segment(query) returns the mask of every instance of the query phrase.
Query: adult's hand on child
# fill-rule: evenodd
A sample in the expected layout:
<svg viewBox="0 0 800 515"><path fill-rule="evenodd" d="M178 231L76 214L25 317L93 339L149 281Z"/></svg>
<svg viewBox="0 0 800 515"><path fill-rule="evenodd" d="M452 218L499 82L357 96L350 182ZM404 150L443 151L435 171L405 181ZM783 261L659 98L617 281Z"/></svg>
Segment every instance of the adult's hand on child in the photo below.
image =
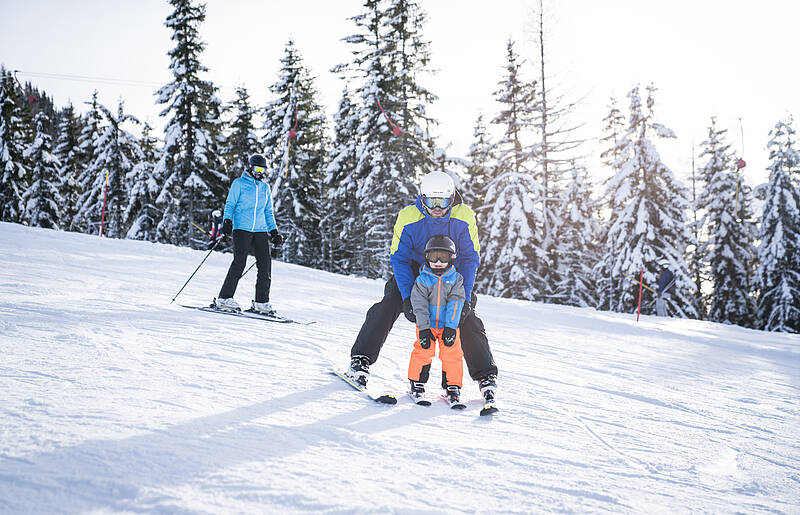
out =
<svg viewBox="0 0 800 515"><path fill-rule="evenodd" d="M420 346L424 349L429 349L431 346L431 342L434 338L432 333L430 329L425 329L420 331L419 332L419 338Z"/></svg>
<svg viewBox="0 0 800 515"><path fill-rule="evenodd" d="M449 327L445 327L443 331L442 339L445 346L449 347L454 345L456 340L456 329Z"/></svg>
<svg viewBox="0 0 800 515"><path fill-rule="evenodd" d="M410 322L415 323L416 319L410 297L407 297L403 302L403 312L405 316Z"/></svg>
<svg viewBox="0 0 800 515"><path fill-rule="evenodd" d="M463 323L466 318L472 313L472 309L471 305L469 301L465 301L462 310L460 318L459 325Z"/></svg>

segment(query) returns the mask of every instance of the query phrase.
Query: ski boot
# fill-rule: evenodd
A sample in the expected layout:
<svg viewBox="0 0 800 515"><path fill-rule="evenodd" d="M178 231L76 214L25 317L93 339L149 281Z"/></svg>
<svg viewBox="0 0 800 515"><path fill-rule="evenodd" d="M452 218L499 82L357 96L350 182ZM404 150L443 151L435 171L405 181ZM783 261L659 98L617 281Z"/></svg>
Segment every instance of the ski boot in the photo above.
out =
<svg viewBox="0 0 800 515"><path fill-rule="evenodd" d="M276 310L273 308L269 302L260 303L253 301L251 303L251 310L257 313L269 316L273 316L276 314Z"/></svg>
<svg viewBox="0 0 800 515"><path fill-rule="evenodd" d="M344 373L345 376L365 389L369 378L369 369L370 361L368 357L363 355L355 355L351 357L351 362L349 368Z"/></svg>
<svg viewBox="0 0 800 515"><path fill-rule="evenodd" d="M226 311L234 311L232 312L240 311L240 308L237 302L232 298L215 298L212 305L214 308Z"/></svg>
<svg viewBox="0 0 800 515"><path fill-rule="evenodd" d="M451 409L456 409L460 410L466 408L466 404L462 403L460 399L460 387L457 385L449 385L446 390L446 399L449 404Z"/></svg>
<svg viewBox="0 0 800 515"><path fill-rule="evenodd" d="M496 405L495 392L496 394L496 375L491 374L479 379L479 385L480 391L484 399L484 407L479 414L482 416L489 415L499 411Z"/></svg>
<svg viewBox="0 0 800 515"><path fill-rule="evenodd" d="M410 388L409 395L414 402L418 405L425 406L430 406L431 402L425 399L424 400L425 388L425 383L410 380Z"/></svg>

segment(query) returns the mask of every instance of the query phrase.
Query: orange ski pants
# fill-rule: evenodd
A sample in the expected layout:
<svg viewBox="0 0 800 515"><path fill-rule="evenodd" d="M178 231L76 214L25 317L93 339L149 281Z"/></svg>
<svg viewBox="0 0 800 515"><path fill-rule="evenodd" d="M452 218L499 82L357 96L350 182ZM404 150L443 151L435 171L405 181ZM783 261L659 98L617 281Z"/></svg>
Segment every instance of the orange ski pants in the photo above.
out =
<svg viewBox="0 0 800 515"><path fill-rule="evenodd" d="M447 384L462 387L463 371L463 354L460 337L460 332L457 328L455 344L449 347L445 346L442 340L443 329L430 329L436 339L428 349L423 349L420 344L419 337L419 330L417 326L416 331L417 339L414 344L410 359L408 374L409 379L416 382L427 382L430 366L435 355L437 344L439 348L439 357L442 363L442 370L446 376Z"/></svg>

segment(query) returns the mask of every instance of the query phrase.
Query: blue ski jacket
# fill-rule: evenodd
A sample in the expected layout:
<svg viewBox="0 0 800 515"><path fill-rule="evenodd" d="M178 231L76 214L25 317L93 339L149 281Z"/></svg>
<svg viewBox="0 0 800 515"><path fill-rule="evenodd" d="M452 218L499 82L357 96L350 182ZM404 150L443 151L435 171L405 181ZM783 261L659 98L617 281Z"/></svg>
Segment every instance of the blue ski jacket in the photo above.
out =
<svg viewBox="0 0 800 515"><path fill-rule="evenodd" d="M232 219L233 228L253 232L267 232L278 229L274 218L270 187L266 182L258 181L249 175L245 173L233 181L226 200L223 219Z"/></svg>
<svg viewBox="0 0 800 515"><path fill-rule="evenodd" d="M466 299L470 300L480 259L480 248L475 215L471 208L459 202L455 203L445 217L435 218L429 215L422 206L421 196L417 196L415 203L404 208L399 212L394 228L394 233L390 251L390 261L399 290L404 300L409 297L415 279L413 271L414 263L418 266L424 263L424 247L429 238L438 234L448 235L456 244L457 253L455 267L463 277Z"/></svg>

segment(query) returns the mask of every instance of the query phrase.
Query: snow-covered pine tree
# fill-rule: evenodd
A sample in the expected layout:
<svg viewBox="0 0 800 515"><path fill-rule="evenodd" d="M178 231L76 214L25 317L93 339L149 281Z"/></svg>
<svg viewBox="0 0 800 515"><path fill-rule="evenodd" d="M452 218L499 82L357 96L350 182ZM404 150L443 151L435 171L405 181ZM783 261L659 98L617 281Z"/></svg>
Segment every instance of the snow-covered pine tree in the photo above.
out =
<svg viewBox="0 0 800 515"><path fill-rule="evenodd" d="M231 180L237 178L246 167L250 155L261 152L258 137L255 132L254 118L258 110L252 106L247 89L243 86L238 86L236 90L236 99L227 105L225 111L229 114L230 120L228 124L229 130L223 149L226 173Z"/></svg>
<svg viewBox="0 0 800 515"><path fill-rule="evenodd" d="M586 170L572 163L572 178L563 193L564 202L560 203L554 217L560 223L553 227L553 249L559 255L558 266L553 275L559 282L555 285L552 302L581 307L593 307L597 305L598 292L595 284L593 269L599 258L596 239L599 235L600 225L594 209L594 203L591 197L592 187Z"/></svg>
<svg viewBox="0 0 800 515"><path fill-rule="evenodd" d="M795 133L790 120L778 122L770 133L769 149L770 163L769 167L770 175L761 219L760 246L758 250L759 266L757 280L760 293L758 303L759 315L762 328L769 331L800 333L800 187L794 178L800 171L800 154L795 147Z"/></svg>
<svg viewBox="0 0 800 515"><path fill-rule="evenodd" d="M97 143L101 135L103 119L97 99L98 93L94 90L91 102L86 103L91 107L83 116L80 123L81 131L78 140L78 160L82 165L78 179L77 189L80 193L77 202L77 208L74 216L70 223L71 230L96 234L99 232L102 215L99 210L95 212L84 211L84 204L89 196L89 191L99 175L105 173L95 167L99 164L97 148Z"/></svg>
<svg viewBox="0 0 800 515"><path fill-rule="evenodd" d="M125 188L127 192L128 203L123 214L123 224L127 229L126 238L148 241L156 241L157 236L156 231L157 225L161 218L161 211L156 205L155 200L160 190L158 178L154 173L155 165L158 161L157 139L151 135L152 127L146 122L142 130L142 136L140 140L141 158L125 176Z"/></svg>
<svg viewBox="0 0 800 515"><path fill-rule="evenodd" d="M506 75L499 83L500 88L495 92L496 99L502 106L500 114L491 121L500 126L503 133L497 144L497 172L487 187L482 210L485 221L481 229L486 236L484 240L482 270L476 281L481 291L493 295L530 300L541 300L544 293L544 284L541 272L546 265L547 258L543 245L540 223L541 212L536 206L536 199L541 199L541 184L536 177L533 146L527 142L534 137L531 106L535 103L535 82L527 82L521 77L519 57L515 52L513 41L509 40L507 47Z"/></svg>
<svg viewBox="0 0 800 515"><path fill-rule="evenodd" d="M360 254L361 261L353 272L374 277L388 277L389 246L397 213L413 199L416 193L415 178L434 169L433 153L435 146L428 131L433 122L427 113L427 105L436 98L419 83L420 76L429 71L429 43L422 38L422 29L425 16L417 2L402 0L383 1L367 0L364 4L365 12L352 18L359 32L344 39L354 45L352 62L334 69L350 74L355 84L354 97L359 99L356 165L348 181L357 186L355 202L363 207L361 220L364 247Z"/></svg>
<svg viewBox="0 0 800 515"><path fill-rule="evenodd" d="M711 284L710 293L705 303L708 307L708 320L753 327L756 313L753 292L756 226L751 219L749 188L739 186L737 174L733 169L734 156L729 152L730 146L725 140L726 129L718 129L716 119L712 118L707 140L702 143L701 159L706 158L708 162L699 170L704 187L697 200L697 210L703 214L700 224L703 229L699 234L708 236L698 243L696 258L704 270L700 275L709 277Z"/></svg>
<svg viewBox="0 0 800 515"><path fill-rule="evenodd" d="M271 170L269 181L272 186L273 206L278 227L285 239L282 251L286 261L322 269L323 258L320 226L322 203L322 192L328 148L325 133L327 121L312 77L293 41L289 40L286 45L278 81L269 87L271 92L276 98L264 109L264 127L266 134L264 145ZM290 131L295 131L296 138L290 138Z"/></svg>
<svg viewBox="0 0 800 515"><path fill-rule="evenodd" d="M60 225L60 205L64 202L59 192L59 179L58 172L60 165L58 158L52 153L53 149L50 122L43 109L34 118L35 127L34 142L24 150L24 157L30 164L32 183L24 193L22 198L24 209L23 217L29 226L59 229Z"/></svg>
<svg viewBox="0 0 800 515"><path fill-rule="evenodd" d="M44 112L49 122L46 128L51 136L55 138L58 126L60 122L60 115L56 109L53 99L39 89L30 82L26 81L23 86L24 92L24 102L26 107L23 111L23 118L26 118L26 127L30 133L29 141L33 141L33 133L35 132L36 126L34 119L39 112Z"/></svg>
<svg viewBox="0 0 800 515"><path fill-rule="evenodd" d="M462 191L465 200L474 210L480 224L485 218L485 210L492 206L485 206L484 202L485 194L489 184L496 174L496 158L494 144L485 122L483 114L477 118L473 133L473 141L468 149L467 159L469 163L466 174L467 176Z"/></svg>
<svg viewBox="0 0 800 515"><path fill-rule="evenodd" d="M416 171L418 178L433 169L436 146L430 134L431 129L438 124L427 112L427 107L438 98L421 84L421 75L433 73L428 68L430 61L430 43L423 36L422 30L428 16L417 1L409 0L390 0L384 16L385 35L384 40L386 44L382 51L391 74L383 87L385 96L380 98L382 107L394 111L397 123L403 131L399 139L402 163L401 173L405 175L412 174ZM390 143L397 142L393 138Z"/></svg>
<svg viewBox="0 0 800 515"><path fill-rule="evenodd" d="M24 99L12 75L0 64L0 220L8 222L22 222L23 207L22 202L22 196L28 187L29 174L23 155L28 139L24 126L23 105Z"/></svg>
<svg viewBox="0 0 800 515"><path fill-rule="evenodd" d="M94 149L94 158L87 168L93 171L93 176L81 198L81 212L97 218L103 229L102 234L107 237L122 238L126 236L128 228L123 225L123 214L129 203L127 195L126 178L136 162L140 161L143 157L137 137L125 130L124 125L131 123L139 124L138 119L131 115L124 113L123 102L120 101L116 115L100 103L95 104L103 119L101 131L93 145ZM103 216L103 206L106 212Z"/></svg>
<svg viewBox="0 0 800 515"><path fill-rule="evenodd" d="M693 237L693 241L687 249L687 264L689 272L696 286L694 293L694 303L697 307L698 311L698 317L703 320L707 319L708 307L706 302L707 300L703 291L703 286L707 281L703 274L705 273L705 266L698 251L701 243L706 239L705 235L701 236L700 232L702 223L698 216L699 215L697 190L698 186L698 172L695 160L695 148L693 143L691 165L692 169L691 176L691 216L690 227Z"/></svg>
<svg viewBox="0 0 800 515"><path fill-rule="evenodd" d="M82 193L79 180L81 173L86 164L81 161L81 154L79 140L81 129L80 125L82 120L75 112L73 105L69 103L62 111L54 152L61 165L59 169L59 188L62 199L59 225L65 230L74 230L73 223L79 209L79 200Z"/></svg>
<svg viewBox="0 0 800 515"><path fill-rule="evenodd" d="M606 146L600 155L603 165L610 169L611 173L608 179L604 182L605 191L602 208L605 212L612 213L621 211L630 194L626 189L631 184L625 180L626 175L621 173L623 165L625 161L623 152L628 145L625 117L618 107L617 99L612 95L608 107L609 111L607 116L603 119L604 127L600 140ZM596 308L611 311L615 295L611 277L602 267L596 265L594 271L598 302ZM610 224L602 223L600 227L600 233L598 241L603 242L607 241L607 232L611 228Z"/></svg>
<svg viewBox="0 0 800 515"><path fill-rule="evenodd" d="M678 182L672 172L662 161L652 141L652 137L676 137L671 130L653 120L654 95L655 89L651 84L648 88L647 111L643 109L638 87L634 87L628 95L630 99L630 119L626 145L621 152L622 164L618 175L609 182L609 194L616 195L612 205L619 206L612 213L598 268L602 274L610 279L613 293L610 302L610 309L620 312L634 312L637 308L639 274L643 266L645 284L654 286L662 269L669 268L675 276L675 285L667 304L670 313L682 317L697 317L697 312L690 292L695 287L688 274L685 259L685 248L692 240L686 221L686 210L689 206L688 190ZM643 294L642 313L655 313L649 296Z"/></svg>
<svg viewBox="0 0 800 515"><path fill-rule="evenodd" d="M579 148L585 141L575 135L579 127L568 120L578 103L567 101L566 96L556 85L563 84L563 80L556 80L549 68L550 56L546 50L549 39L549 32L545 26L545 11L543 1L539 0L538 5L534 13L534 35L538 53L537 57L538 75L536 86L536 101L531 104L531 108L535 114L537 132L540 139L536 154L538 173L542 186L542 222L543 244L548 256L548 267L541 269L548 296L553 294L556 286L567 279L558 275L559 261L562 255L557 249L558 242L554 239L554 235L560 232L559 225L567 222L558 218L557 213L564 213L562 208L564 183L572 173L572 165Z"/></svg>
<svg viewBox="0 0 800 515"><path fill-rule="evenodd" d="M361 221L361 208L356 201L357 186L352 171L356 168L357 160L356 148L358 148L357 133L358 119L356 118L357 110L351 98L349 90L346 86L342 93L337 112L333 116L334 130L334 137L326 168L325 183L326 194L322 208L323 217L321 222L323 241L324 269L335 273L352 274L360 271L357 264L363 248L363 225Z"/></svg>
<svg viewBox="0 0 800 515"><path fill-rule="evenodd" d="M201 73L208 71L198 60L206 44L199 37L199 27L205 18L205 5L193 5L192 0L169 0L174 9L165 22L166 26L171 29L176 46L168 52L173 81L159 89L157 103L166 105L160 116L169 117L165 130L165 144L163 153L155 168L155 174L163 181L157 202L163 214L158 226L158 240L177 244L202 246L208 241L204 234L196 234L195 222L203 223L210 218L211 211L220 207L224 201L230 181L222 170L219 146L222 129L219 122L221 101L216 97L213 83L200 78Z"/></svg>

